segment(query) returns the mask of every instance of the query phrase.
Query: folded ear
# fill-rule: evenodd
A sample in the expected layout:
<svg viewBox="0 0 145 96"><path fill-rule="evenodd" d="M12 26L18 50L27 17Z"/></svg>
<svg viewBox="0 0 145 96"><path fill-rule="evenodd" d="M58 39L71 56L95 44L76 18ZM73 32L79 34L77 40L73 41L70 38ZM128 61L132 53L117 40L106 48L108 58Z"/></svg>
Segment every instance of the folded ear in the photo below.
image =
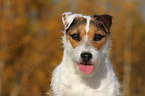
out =
<svg viewBox="0 0 145 96"><path fill-rule="evenodd" d="M66 30L67 29L68 29L71 24L75 18L76 17L81 17L82 15L81 14L77 14L72 12L66 12L62 14L62 18L63 24Z"/></svg>
<svg viewBox="0 0 145 96"><path fill-rule="evenodd" d="M71 18L71 15L74 13L70 12L66 12L62 14L62 18L63 24L65 28L66 30L70 24L73 20L73 18Z"/></svg>
<svg viewBox="0 0 145 96"><path fill-rule="evenodd" d="M97 20L101 21L101 24L102 22L104 29L105 27L106 32L109 33L110 32L110 28L111 26L113 21L113 17L109 15L103 14L105 15L94 15L93 17Z"/></svg>

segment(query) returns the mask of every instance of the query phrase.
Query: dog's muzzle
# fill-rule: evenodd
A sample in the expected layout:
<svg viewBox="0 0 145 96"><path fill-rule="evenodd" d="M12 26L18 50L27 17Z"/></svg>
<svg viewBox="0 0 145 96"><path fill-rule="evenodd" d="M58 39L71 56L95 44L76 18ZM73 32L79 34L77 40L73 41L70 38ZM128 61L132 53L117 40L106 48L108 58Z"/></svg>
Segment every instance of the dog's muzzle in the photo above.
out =
<svg viewBox="0 0 145 96"><path fill-rule="evenodd" d="M92 55L92 54L88 52L83 52L85 53L81 53L81 55L80 55L82 60L83 61L79 63L79 70L84 74L89 74L93 71L94 67L95 66L91 63Z"/></svg>

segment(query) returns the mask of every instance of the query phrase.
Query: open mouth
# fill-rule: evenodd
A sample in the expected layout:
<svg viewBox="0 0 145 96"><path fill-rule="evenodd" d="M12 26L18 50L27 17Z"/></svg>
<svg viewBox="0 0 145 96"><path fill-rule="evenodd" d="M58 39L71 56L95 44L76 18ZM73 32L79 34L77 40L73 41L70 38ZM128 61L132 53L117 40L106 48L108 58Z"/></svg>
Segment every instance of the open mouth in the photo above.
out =
<svg viewBox="0 0 145 96"><path fill-rule="evenodd" d="M82 73L86 74L89 74L93 71L94 67L92 63L88 62L83 62L79 63L79 69Z"/></svg>

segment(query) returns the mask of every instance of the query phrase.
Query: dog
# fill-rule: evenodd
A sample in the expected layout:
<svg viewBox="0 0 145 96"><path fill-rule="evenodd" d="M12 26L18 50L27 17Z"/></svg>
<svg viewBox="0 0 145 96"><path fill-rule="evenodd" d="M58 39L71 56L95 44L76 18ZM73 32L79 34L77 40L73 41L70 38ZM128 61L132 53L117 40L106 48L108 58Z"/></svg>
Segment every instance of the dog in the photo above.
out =
<svg viewBox="0 0 145 96"><path fill-rule="evenodd" d="M64 33L63 39L64 49L62 62L55 68L52 75L51 88L53 95L54 96L120 96L119 87L120 87L119 83L115 74L111 63L109 59L108 54L110 28L112 24L113 18L112 16L106 14L100 15L86 16L81 14L69 12L66 12L62 14L62 20L65 28Z"/></svg>

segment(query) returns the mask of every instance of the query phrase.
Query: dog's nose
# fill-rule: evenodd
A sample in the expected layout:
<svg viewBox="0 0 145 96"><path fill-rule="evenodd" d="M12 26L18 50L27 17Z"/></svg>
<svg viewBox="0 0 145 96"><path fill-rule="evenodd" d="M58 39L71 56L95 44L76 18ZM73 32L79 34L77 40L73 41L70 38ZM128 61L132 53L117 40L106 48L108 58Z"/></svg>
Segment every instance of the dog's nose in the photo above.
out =
<svg viewBox="0 0 145 96"><path fill-rule="evenodd" d="M86 62L90 61L92 57L92 54L87 52L83 53L81 55L82 60Z"/></svg>

